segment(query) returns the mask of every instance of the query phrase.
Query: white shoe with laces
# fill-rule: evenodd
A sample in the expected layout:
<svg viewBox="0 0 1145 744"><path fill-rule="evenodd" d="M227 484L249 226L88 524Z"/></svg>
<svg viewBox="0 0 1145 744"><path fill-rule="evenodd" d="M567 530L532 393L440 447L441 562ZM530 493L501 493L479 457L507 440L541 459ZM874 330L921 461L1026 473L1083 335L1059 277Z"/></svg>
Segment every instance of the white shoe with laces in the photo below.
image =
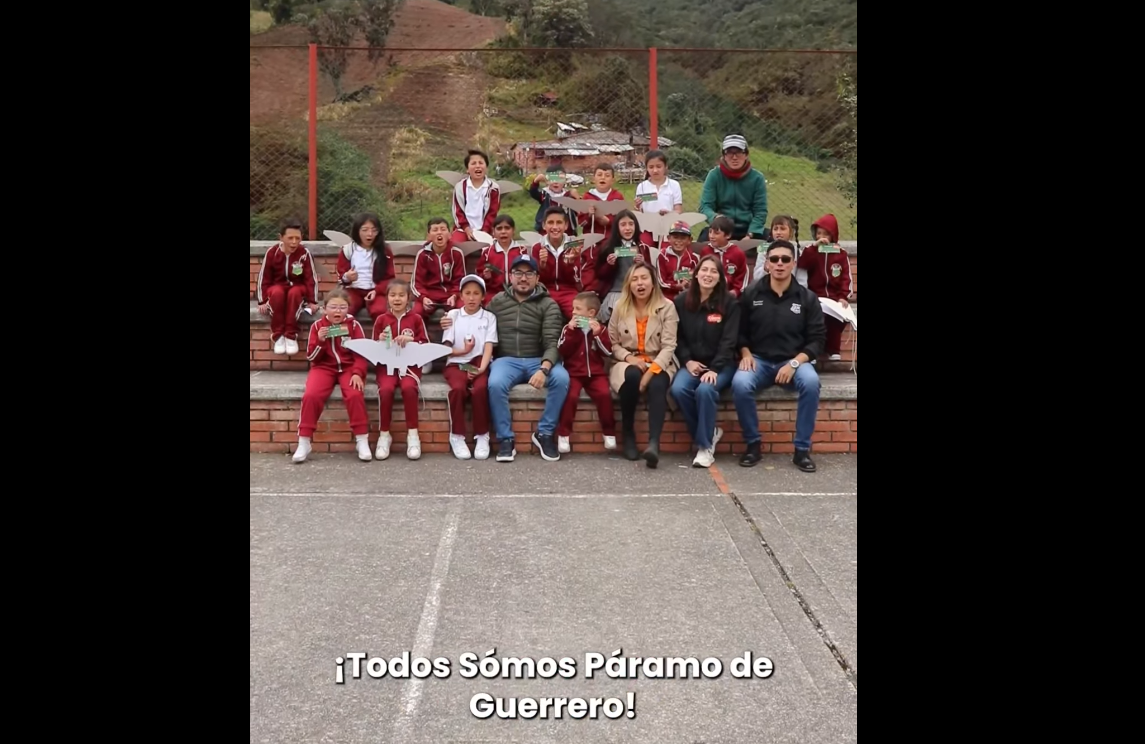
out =
<svg viewBox="0 0 1145 744"><path fill-rule="evenodd" d="M274 343L273 349L273 353L278 354L286 354L286 341L285 337L279 337Z"/></svg>
<svg viewBox="0 0 1145 744"><path fill-rule="evenodd" d="M558 452L565 454L571 453L570 438L566 436L558 436Z"/></svg>
<svg viewBox="0 0 1145 744"><path fill-rule="evenodd" d="M306 460L311 451L311 441L309 437L299 437L296 449L292 459L294 463L301 463Z"/></svg>
<svg viewBox="0 0 1145 744"><path fill-rule="evenodd" d="M481 460L485 460L489 458L490 454L490 436L487 432L486 434L478 435L475 439L475 445L473 455L474 459Z"/></svg>
<svg viewBox="0 0 1145 744"><path fill-rule="evenodd" d="M388 431L380 433L376 448L375 456L379 460L384 460L389 457L392 443L392 436Z"/></svg>
<svg viewBox="0 0 1145 744"><path fill-rule="evenodd" d="M466 460L471 459L472 455L468 447L465 437L461 435L450 434L450 443L453 454L458 460ZM488 450L485 455L488 456Z"/></svg>
<svg viewBox="0 0 1145 744"><path fill-rule="evenodd" d="M356 445L358 457L361 461L370 461L373 459L369 444L367 435L360 435L356 437Z"/></svg>
<svg viewBox="0 0 1145 744"><path fill-rule="evenodd" d="M411 460L416 460L420 458L421 454L421 446L419 437L416 430L409 430L407 433L407 458Z"/></svg>
<svg viewBox="0 0 1145 744"><path fill-rule="evenodd" d="M288 355L293 355L299 353L299 347L296 339L291 339L287 338L285 344L285 353Z"/></svg>
<svg viewBox="0 0 1145 744"><path fill-rule="evenodd" d="M701 449L696 455L692 463L693 467L710 468L714 462L714 456L711 448L707 448L705 449Z"/></svg>

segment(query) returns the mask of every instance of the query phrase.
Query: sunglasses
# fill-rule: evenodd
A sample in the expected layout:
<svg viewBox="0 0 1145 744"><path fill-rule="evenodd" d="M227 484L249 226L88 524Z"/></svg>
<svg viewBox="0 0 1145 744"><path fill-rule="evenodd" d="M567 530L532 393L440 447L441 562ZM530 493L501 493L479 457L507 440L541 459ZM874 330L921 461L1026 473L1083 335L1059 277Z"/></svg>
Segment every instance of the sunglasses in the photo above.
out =
<svg viewBox="0 0 1145 744"><path fill-rule="evenodd" d="M773 264L782 263L786 264L792 262L793 257L786 255L774 255L772 256L768 256L768 261Z"/></svg>

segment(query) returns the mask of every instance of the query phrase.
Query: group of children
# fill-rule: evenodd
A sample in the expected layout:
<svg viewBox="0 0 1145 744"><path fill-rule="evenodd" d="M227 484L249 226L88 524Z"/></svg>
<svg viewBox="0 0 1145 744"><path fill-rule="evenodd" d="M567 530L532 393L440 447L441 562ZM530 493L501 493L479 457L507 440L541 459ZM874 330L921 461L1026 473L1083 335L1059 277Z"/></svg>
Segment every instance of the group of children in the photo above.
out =
<svg viewBox="0 0 1145 744"><path fill-rule="evenodd" d="M341 388L360 460L390 457L393 395L400 386L407 429L407 458L418 459L422 453L417 428L421 369L413 367L400 378L381 364L375 370L379 399L380 435L373 455L367 442L368 422L362 393L368 362L344 346L347 340L366 337L355 316L364 306L374 322L373 337L403 345L429 342L428 324L438 324L447 313L451 319L441 339L453 349L445 364L452 451L459 459L488 459L490 416L486 384L497 336L496 317L485 308L506 286L515 259L527 255L536 266L540 280L568 320L559 340L559 352L573 382L558 427L558 450L566 452L581 387L596 404L608 450L615 448L615 423L604 363L611 353L606 325L632 264L648 263L669 302L687 288L700 258L715 253L724 267L730 291L739 298L749 277L746 255L731 239L735 224L722 215L709 223L709 242L694 250L690 226L681 220L670 228L667 245L652 262L652 234L640 231L637 216L628 209L611 216L590 212L579 216L552 200L561 196L603 201L625 199L613 186L614 168L603 163L594 170L593 188L580 198L562 182L539 176L528 191L540 204L536 226L543 239L531 247L516 238L513 217L499 214L499 186L488 177L488 156L474 149L465 156L467 176L453 187L453 230L443 217L428 220L426 242L416 256L411 279L398 279L379 216L368 212L355 218L348 243L337 256L338 288L326 294L324 316L312 323L305 352L311 366L302 403L294 462L306 460L318 419L336 383ZM301 221L288 221L264 259L257 285L258 312L269 315L275 353L297 354L300 313L317 311L316 272L311 254L302 244ZM853 289L848 255L838 244L837 219L829 213L812 225L816 243L800 252L796 267L805 271L810 291L846 305ZM644 212L683 213L680 184L667 176L667 157L655 149L646 155L647 178L637 186L634 207ZM474 240L475 229L491 234L495 241L480 251L474 274L466 274L465 257L457 243ZM782 214L771 221L771 239L798 242L798 220ZM826 353L830 359L840 359L843 322L828 315ZM475 445L471 453L465 440L465 403L471 403ZM576 238L578 229L607 235L603 241L587 248ZM761 245L753 276L761 279L768 270Z"/></svg>

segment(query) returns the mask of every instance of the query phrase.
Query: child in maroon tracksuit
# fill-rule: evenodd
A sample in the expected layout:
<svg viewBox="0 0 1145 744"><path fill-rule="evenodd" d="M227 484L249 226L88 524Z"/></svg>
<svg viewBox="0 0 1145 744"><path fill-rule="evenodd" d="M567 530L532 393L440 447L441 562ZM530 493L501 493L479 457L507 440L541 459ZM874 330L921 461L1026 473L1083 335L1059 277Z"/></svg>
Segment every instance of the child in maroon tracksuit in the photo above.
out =
<svg viewBox="0 0 1145 744"><path fill-rule="evenodd" d="M604 449L616 450L616 429L613 402L605 360L611 357L611 343L607 329L597 321L596 316L601 306L600 297L594 292L584 292L576 296L572 304L573 317L563 329L558 342L558 350L570 379L568 393L560 415L557 429L559 453L571 452L570 437L582 387L596 406L604 438Z"/></svg>
<svg viewBox="0 0 1145 744"><path fill-rule="evenodd" d="M358 457L365 462L372 459L368 441L369 424L363 395L364 381L368 364L366 359L344 346L347 340L365 338L364 330L357 320L349 315L350 301L348 293L341 289L334 289L325 296L325 316L311 325L307 346L307 358L310 364L302 399L300 417L297 429L299 442L292 460L296 463L304 462L311 450L311 439L326 404L336 384L340 387L343 400L349 415L350 428L355 437Z"/></svg>
<svg viewBox="0 0 1145 744"><path fill-rule="evenodd" d="M728 216L720 215L710 223L709 234L709 243L699 251L698 259L714 253L722 262L727 281L728 291L738 299L741 295L747 278L748 268L746 256L741 248L730 241L735 228L734 223Z"/></svg>
<svg viewBox="0 0 1145 744"><path fill-rule="evenodd" d="M494 296L504 290L507 285L506 279L512 262L520 254L530 255L530 247L520 241L514 239L515 222L512 216L506 214L497 216L493 223L493 233L494 243L484 248L480 253L476 266L475 273L483 278L486 288L483 304L487 306Z"/></svg>
<svg viewBox="0 0 1145 744"><path fill-rule="evenodd" d="M844 308L848 306L852 291L852 280L849 257L843 249L837 245L839 232L836 217L832 214L827 214L812 224L813 234L817 242L802 251L797 262L797 268L807 270L808 288L818 296L838 301ZM827 334L825 352L831 360L841 360L841 337L845 322L824 313Z"/></svg>
<svg viewBox="0 0 1145 744"><path fill-rule="evenodd" d="M426 323L439 322L447 311L457 306L459 297L459 280L466 273L464 253L451 243L449 225L444 218L431 218L427 224L427 242L421 251L416 255L411 289L415 299L413 310L425 319Z"/></svg>
<svg viewBox="0 0 1145 744"><path fill-rule="evenodd" d="M573 242L566 233L568 218L560 206L549 207L544 214L545 234L541 242L534 245L530 254L539 266L539 282L544 285L549 294L557 303L564 317L571 317L573 300L580 290L579 282L583 241Z"/></svg>
<svg viewBox="0 0 1145 744"><path fill-rule="evenodd" d="M299 350L297 339L299 331L299 318L305 302L311 315L317 310L317 287L313 257L302 243L301 221L288 220L280 232L280 242L268 249L261 266L256 287L259 313L270 316L271 335L274 353L279 354L296 354Z"/></svg>
<svg viewBox="0 0 1145 744"><path fill-rule="evenodd" d="M400 378L384 365L377 365L375 370L379 401L379 426L380 432L375 455L378 460L389 458L392 441L390 430L395 391L400 384L407 434L406 444L408 460L420 459L421 449L418 431L418 404L422 369L417 366L409 367L407 373ZM430 343L424 319L410 308L409 284L405 280L393 279L388 286L388 300L389 310L375 321L372 339L381 342L388 329L391 342L403 346L409 343Z"/></svg>

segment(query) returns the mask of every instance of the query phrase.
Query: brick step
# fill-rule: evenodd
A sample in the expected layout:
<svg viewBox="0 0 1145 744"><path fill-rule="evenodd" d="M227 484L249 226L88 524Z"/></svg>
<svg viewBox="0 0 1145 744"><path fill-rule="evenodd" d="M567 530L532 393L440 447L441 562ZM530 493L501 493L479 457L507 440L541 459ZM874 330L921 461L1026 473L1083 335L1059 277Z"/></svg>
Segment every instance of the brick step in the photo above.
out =
<svg viewBox="0 0 1145 744"><path fill-rule="evenodd" d="M250 372L250 452L290 452L297 441L296 430L306 375L302 372L260 371ZM857 375L829 372L821 376L822 388L817 424L813 438L813 453L857 453ZM757 394L763 452L792 452L797 402L795 394L774 386ZM440 375L428 375L422 380L418 430L423 452L449 453L449 420L446 402L448 389ZM312 441L316 452L353 452L354 446L340 392L336 388L324 411ZM526 385L517 385L509 395L519 453L527 449L529 439L544 407L545 394ZM574 453L605 453L597 412L588 397L582 393L576 416L576 429L571 437ZM725 434L717 447L717 453L742 453L745 447L729 390L724 393L716 418ZM660 445L664 452L688 453L691 449L691 441L681 414L670 409ZM396 391L393 421L394 457L404 459L405 431L400 390ZM377 390L372 373L366 383L365 393L371 426L370 441L375 446L378 433ZM638 408L637 439L642 448L647 442L647 413ZM618 427L620 423L619 403L613 403Z"/></svg>
<svg viewBox="0 0 1145 744"><path fill-rule="evenodd" d="M317 242L303 242L311 253L319 267L319 288L320 297L336 286L336 265L339 248L327 241ZM249 272L249 292L248 299L253 300L256 296L256 284L262 260L268 248L273 245L275 241L250 241ZM411 241L388 241L395 256L395 272L398 277L409 279L412 272L413 256L408 254L418 243ZM854 298L857 303L857 241L842 241L841 245L848 252L851 263ZM470 254L465 261L470 272L476 268L477 254ZM752 249L748 254L749 267L754 267L756 250ZM529 225L518 228L528 230L533 226Z"/></svg>
<svg viewBox="0 0 1145 744"><path fill-rule="evenodd" d="M249 370L304 371L309 368L305 358L306 335L313 319L304 311L300 320L299 354L289 356L274 354L269 327L269 318L258 313L256 302L252 300L249 304ZM858 335L846 330L843 335L841 352L842 361L834 362L823 359L817 366L828 372L848 372L854 357L854 345ZM373 324L366 311L362 309L357 318L362 324L367 335L372 334ZM431 341L440 342L441 328L429 327ZM854 306L857 316L857 302Z"/></svg>

